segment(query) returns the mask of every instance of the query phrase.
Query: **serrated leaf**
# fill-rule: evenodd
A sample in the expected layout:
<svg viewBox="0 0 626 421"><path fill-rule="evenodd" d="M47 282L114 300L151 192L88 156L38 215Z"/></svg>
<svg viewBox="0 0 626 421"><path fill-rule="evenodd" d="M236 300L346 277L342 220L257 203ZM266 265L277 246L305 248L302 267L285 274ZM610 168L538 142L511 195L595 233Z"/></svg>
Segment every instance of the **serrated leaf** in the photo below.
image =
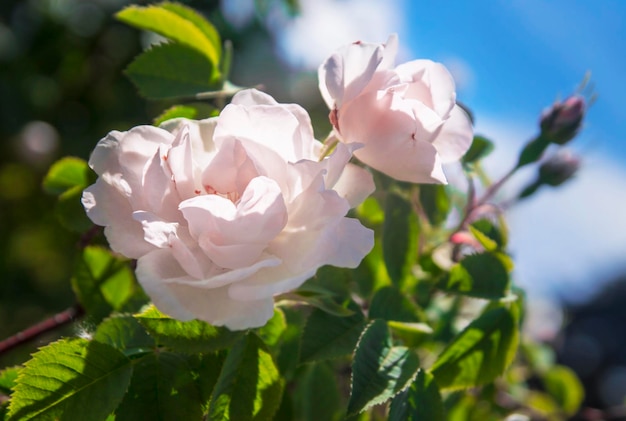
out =
<svg viewBox="0 0 626 421"><path fill-rule="evenodd" d="M391 421L420 421L424 420L433 421L446 421L443 402L437 385L432 375L420 369L416 378L409 388L397 395L392 401L388 419Z"/></svg>
<svg viewBox="0 0 626 421"><path fill-rule="evenodd" d="M341 419L342 413L340 394L335 374L332 369L327 363L308 364L304 369L303 373L300 374L294 395L294 402L297 407L298 419L304 421L336 421Z"/></svg>
<svg viewBox="0 0 626 421"><path fill-rule="evenodd" d="M18 366L6 368L0 371L0 393L7 395L11 395L11 389L15 386L15 382L19 373L21 367Z"/></svg>
<svg viewBox="0 0 626 421"><path fill-rule="evenodd" d="M444 185L438 184L422 184L419 189L419 196L420 204L431 225L437 226L446 221L451 205L450 199L447 193Z"/></svg>
<svg viewBox="0 0 626 421"><path fill-rule="evenodd" d="M56 162L51 166L42 183L44 189L47 193L59 195L74 187L80 186L84 188L91 184L95 181L94 173L89 167L86 161L76 157L65 157Z"/></svg>
<svg viewBox="0 0 626 421"><path fill-rule="evenodd" d="M271 355L261 340L255 335L250 333L241 338L232 348L228 354L212 395L209 411L209 419L226 419L242 421L252 420L256 421L271 420L280 403L283 387L283 382Z"/></svg>
<svg viewBox="0 0 626 421"><path fill-rule="evenodd" d="M402 322L420 322L419 308L395 287L389 286L378 290L372 299L369 310L369 319L380 319L397 321Z"/></svg>
<svg viewBox="0 0 626 421"><path fill-rule="evenodd" d="M494 148L494 146L492 142L486 138L481 136L474 136L471 146L465 154L462 159L462 164L468 164L473 163L479 160L484 158L492 152Z"/></svg>
<svg viewBox="0 0 626 421"><path fill-rule="evenodd" d="M374 320L364 331L356 347L352 367L352 378L351 393L348 405L348 414L353 414L364 411L372 406L386 402L411 384L419 368L419 359L409 348L398 346L393 346L389 330L385 320Z"/></svg>
<svg viewBox="0 0 626 421"><path fill-rule="evenodd" d="M355 346L362 331L365 326L365 318L362 313L360 308L355 302L350 302L348 306L350 310L355 311L353 315L346 317L337 317L317 309L312 312L307 321L303 332L300 350L300 362L304 363L336 358L352 353Z"/></svg>
<svg viewBox="0 0 626 421"><path fill-rule="evenodd" d="M128 67L125 72L138 89L141 95L151 99L159 99L192 96L200 92L221 88L219 81L215 81L211 78L212 66L209 60L195 49L179 44L161 44L155 46L138 56Z"/></svg>
<svg viewBox="0 0 626 421"><path fill-rule="evenodd" d="M192 375L198 387L200 395L200 399L203 404L203 413L208 413L209 408L210 398L222 369L227 354L226 350L213 353L198 354L187 356L187 361L191 369Z"/></svg>
<svg viewBox="0 0 626 421"><path fill-rule="evenodd" d="M437 286L446 291L465 295L478 298L493 299L499 299L507 296L509 292L510 280L508 273L508 269L500 254L494 253L487 252L466 256L463 260L452 267L448 275L443 277Z"/></svg>
<svg viewBox="0 0 626 421"><path fill-rule="evenodd" d="M112 347L96 341L89 341L79 338L72 338L58 341L42 348L26 363L18 378L11 401L9 411L9 420L61 420L100 421L106 418L117 406L122 399L130 381L132 370L131 361L121 353Z"/></svg>
<svg viewBox="0 0 626 421"><path fill-rule="evenodd" d="M383 255L384 260L389 276L395 285L400 285L406 276L410 275L412 267L416 260L417 240L417 219L410 202L395 193L392 193L387 196L385 204L385 219L383 225L382 243Z"/></svg>
<svg viewBox="0 0 626 421"><path fill-rule="evenodd" d="M106 319L98 326L93 338L96 341L112 346L122 352L126 355L130 355L147 351L155 347L155 341L147 334L145 330L133 316L129 315L116 315Z"/></svg>
<svg viewBox="0 0 626 421"><path fill-rule="evenodd" d="M94 322L98 322L110 314L114 310L118 310L131 298L138 288L132 271L125 260L120 259L112 254L109 250L95 246L89 246L84 249L78 261L71 280L72 287L80 303Z"/></svg>
<svg viewBox="0 0 626 421"><path fill-rule="evenodd" d="M570 368L561 365L557 365L550 368L543 377L543 382L547 392L550 394L566 414L571 415L575 414L578 410L584 398L584 389L580 381L576 375Z"/></svg>
<svg viewBox="0 0 626 421"><path fill-rule="evenodd" d="M240 331L234 332L222 327L216 327L202 321L196 320L182 322L171 318L158 311L158 310L153 304L140 313L135 316L139 322L155 340L159 344L170 348L175 351L186 353L210 352L228 348L236 342L244 333Z"/></svg>
<svg viewBox="0 0 626 421"><path fill-rule="evenodd" d="M183 105L176 105L167 109L154 119L154 125L158 126L162 123L168 120L176 118L184 118L193 119L197 117L198 111L195 107L191 106Z"/></svg>
<svg viewBox="0 0 626 421"><path fill-rule="evenodd" d="M133 375L125 397L115 412L116 421L157 420L200 420L202 416L202 402L199 389L192 375L191 369L184 356L167 352L149 353L135 361Z"/></svg>
<svg viewBox="0 0 626 421"><path fill-rule="evenodd" d="M203 55L213 66L213 71L217 72L221 54L221 43L219 35L213 26L205 19L193 10L180 4L169 3L144 7L136 6L129 6L116 14L117 19L128 24L144 30L152 31L165 37L194 49Z"/></svg>
<svg viewBox="0 0 626 421"><path fill-rule="evenodd" d="M437 359L430 371L434 375L438 385L443 389L456 389L479 386L490 382L503 373L515 356L518 340L518 332L515 318L508 309L501 307L488 310L468 325L446 348Z"/></svg>

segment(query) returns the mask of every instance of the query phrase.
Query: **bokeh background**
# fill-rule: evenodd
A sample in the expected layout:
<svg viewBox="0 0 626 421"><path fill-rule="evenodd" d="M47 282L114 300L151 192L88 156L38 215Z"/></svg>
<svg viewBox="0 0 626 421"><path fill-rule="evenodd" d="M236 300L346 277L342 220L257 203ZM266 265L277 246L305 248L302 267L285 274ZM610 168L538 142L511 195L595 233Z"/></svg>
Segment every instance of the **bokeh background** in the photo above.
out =
<svg viewBox="0 0 626 421"><path fill-rule="evenodd" d="M570 148L583 162L576 178L557 189L546 189L509 210L511 249L516 260L515 281L527 290L531 310L525 333L553 345L561 362L575 369L587 387L586 407L606 409L613 420L625 417L626 375L626 203L626 114L622 105L626 94L626 3L617 0L585 1L500 0L471 2L420 2L405 0L200 0L183 2L202 12L234 46L235 56L231 81L242 86L261 85L281 102L298 102L311 112L318 138L323 138L329 129L326 109L317 90L316 68L337 46L357 40L383 43L391 32L399 33L402 59L428 58L445 63L456 78L459 99L475 113L476 132L494 140L497 149L485 165L494 179L512 167L520 147L537 132L537 122L543 108L575 91L587 73L592 72L585 95L597 94L582 131ZM167 104L142 100L122 72L131 59L156 38L114 21L113 14L131 2L124 0L2 0L0 10L0 339L74 304L69 279L79 238L59 225L50 211L55 199L44 194L39 184L49 165L61 156L72 155L87 159L96 142L108 132L151 122ZM23 362L38 345L52 338L43 338L0 357L0 367ZM534 175L531 169L516 176L501 194L502 201L515 194ZM593 419L588 410L579 419Z"/></svg>

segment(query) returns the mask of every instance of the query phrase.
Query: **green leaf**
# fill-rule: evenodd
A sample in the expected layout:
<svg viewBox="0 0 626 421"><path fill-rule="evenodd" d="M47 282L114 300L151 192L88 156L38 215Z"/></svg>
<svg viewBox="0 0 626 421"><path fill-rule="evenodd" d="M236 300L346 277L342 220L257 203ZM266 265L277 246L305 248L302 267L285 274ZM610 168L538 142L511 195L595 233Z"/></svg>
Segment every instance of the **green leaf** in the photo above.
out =
<svg viewBox="0 0 626 421"><path fill-rule="evenodd" d="M543 382L547 392L551 395L566 414L571 415L575 414L578 410L584 398L584 389L580 381L574 372L570 368L560 365L556 365L543 375Z"/></svg>
<svg viewBox="0 0 626 421"><path fill-rule="evenodd" d="M84 188L91 184L95 181L94 173L89 167L86 161L75 157L65 157L53 164L44 178L43 183L43 187L46 192L50 194L59 195L75 187L80 186Z"/></svg>
<svg viewBox="0 0 626 421"><path fill-rule="evenodd" d="M357 211L360 219L364 219L369 222L369 225L378 225L384 221L384 213L379 204L377 200L372 196L370 196L362 203L357 207Z"/></svg>
<svg viewBox="0 0 626 421"><path fill-rule="evenodd" d="M58 341L42 348L26 363L17 380L9 409L9 419L24 421L32 419L41 420L61 420L100 421L109 416L123 398L131 378L132 368L130 360L114 348L96 341L89 341L79 338L72 338Z"/></svg>
<svg viewBox="0 0 626 421"><path fill-rule="evenodd" d="M121 351L126 355L131 355L152 350L155 346L154 340L147 334L145 330L133 316L129 315L115 315L106 319L98 326L93 338L94 340L111 346Z"/></svg>
<svg viewBox="0 0 626 421"><path fill-rule="evenodd" d="M127 393L115 413L117 421L156 420L201 420L203 413L199 388L192 375L191 369L184 356L167 352L149 353L135 361L133 375Z"/></svg>
<svg viewBox="0 0 626 421"><path fill-rule="evenodd" d="M480 136L474 136L473 141L469 149L465 154L462 159L462 164L470 164L484 158L491 153L494 148L494 146L492 142L484 137Z"/></svg>
<svg viewBox="0 0 626 421"><path fill-rule="evenodd" d="M335 375L331 367L326 363L308 364L299 377L294 395L295 397L294 401L297 406L297 410L300 416L296 418L303 421L336 421L340 419L343 414L340 397L340 393Z"/></svg>
<svg viewBox="0 0 626 421"><path fill-rule="evenodd" d="M538 136L538 137L527 143L524 148L521 152L518 161L516 165L516 170L522 167L535 162L539 160L547 148L551 144L550 140L542 136Z"/></svg>
<svg viewBox="0 0 626 421"><path fill-rule="evenodd" d="M174 105L164 111L158 116L154 120L154 125L158 126L162 123L168 120L176 118L184 118L193 119L197 117L198 111L195 107L191 106L183 105Z"/></svg>
<svg viewBox="0 0 626 421"><path fill-rule="evenodd" d="M348 405L348 415L364 411L372 406L383 403L390 399L410 385L414 378L419 367L419 359L412 351L405 347L393 346L389 330L385 320L375 320L367 326L357 344L352 365L352 382L351 393Z"/></svg>
<svg viewBox="0 0 626 421"><path fill-rule="evenodd" d="M420 309L395 287L389 286L378 290L372 299L369 310L369 319L380 319L397 321L402 322L420 322L422 320L419 314Z"/></svg>
<svg viewBox="0 0 626 421"><path fill-rule="evenodd" d="M220 83L212 80L210 75L213 70L211 63L205 56L193 49L180 44L161 44L152 47L136 58L128 67L125 72L138 89L141 95L153 99L160 99L177 97L192 96L200 92L217 89L221 87Z"/></svg>
<svg viewBox="0 0 626 421"><path fill-rule="evenodd" d="M341 357L352 353L355 346L362 331L365 326L365 318L362 313L360 308L355 302L350 302L348 308L354 311L353 315L346 317L338 317L317 309L312 312L308 319L304 329L300 350L300 362L305 363Z"/></svg>
<svg viewBox="0 0 626 421"><path fill-rule="evenodd" d="M132 271L125 260L119 259L108 250L97 246L89 246L84 249L71 278L71 285L80 303L94 322L98 322L115 310L119 310L131 298L138 288Z"/></svg>
<svg viewBox="0 0 626 421"><path fill-rule="evenodd" d="M210 400L212 394L222 369L227 354L225 350L212 353L198 354L187 356L189 365L191 369L191 373L197 385L199 392L204 414L208 413Z"/></svg>
<svg viewBox="0 0 626 421"><path fill-rule="evenodd" d="M506 233L501 230L490 221L486 219L480 219L470 224L469 229L474 236L487 251L495 251L499 249L503 249L506 245L507 242Z"/></svg>
<svg viewBox="0 0 626 421"><path fill-rule="evenodd" d="M419 189L419 198L421 206L425 213L429 222L436 227L446 221L451 205L450 199L447 193L444 185L436 184L422 184Z"/></svg>
<svg viewBox="0 0 626 421"><path fill-rule="evenodd" d="M507 296L509 291L510 281L508 270L504 256L497 253L484 252L479 254L470 255L464 258L461 262L454 265L447 276L443 277L437 287L446 291L465 295L478 298L493 299L499 299Z"/></svg>
<svg viewBox="0 0 626 421"><path fill-rule="evenodd" d="M439 389L432 375L420 369L416 378L409 388L402 392L393 399L391 405L388 419L391 421L419 421L423 420L434 421L446 421L445 413L443 404Z"/></svg>
<svg viewBox="0 0 626 421"><path fill-rule="evenodd" d="M7 395L11 395L11 389L15 386L15 382L19 373L21 367L18 366L6 368L0 371L0 393Z"/></svg>
<svg viewBox="0 0 626 421"><path fill-rule="evenodd" d="M400 285L406 276L410 275L412 267L415 262L417 246L417 219L410 202L395 193L392 193L387 196L385 206L385 219L383 225L383 234L382 238L383 256L387 271L391 279L396 285Z"/></svg>
<svg viewBox="0 0 626 421"><path fill-rule="evenodd" d="M503 307L499 307L488 310L466 327L448 346L438 358L431 369L431 373L435 376L438 385L443 389L456 389L479 386L490 382L503 373L515 356L518 340L518 332L515 318L509 310Z"/></svg>
<svg viewBox="0 0 626 421"><path fill-rule="evenodd" d="M85 232L93 226L93 222L87 217L85 210L81 202L82 194L85 187L83 186L75 186L62 193L58 198L58 200L55 206L55 215L66 229L76 232Z"/></svg>
<svg viewBox="0 0 626 421"><path fill-rule="evenodd" d="M271 420L280 403L283 387L283 382L269 352L261 340L255 335L251 333L241 338L232 348L228 354L212 395L209 411L209 419L248 421L252 420L256 421Z"/></svg>
<svg viewBox="0 0 626 421"><path fill-rule="evenodd" d="M191 9L180 4L172 3L161 3L163 4L144 7L130 6L117 13L116 18L121 21L141 29L152 31L165 37L194 49L203 55L212 65L213 71L217 73L221 55L221 43L219 35L215 29L208 21Z"/></svg>
<svg viewBox="0 0 626 421"><path fill-rule="evenodd" d="M258 331L258 335L260 336L264 343L270 346L277 344L287 327L286 319L284 314L280 308L275 308L273 317L262 327Z"/></svg>
<svg viewBox="0 0 626 421"><path fill-rule="evenodd" d="M244 333L240 331L234 332L222 327L216 327L202 321L196 320L182 322L171 318L163 314L153 305L151 305L141 313L135 316L139 322L158 343L168 347L175 351L186 353L210 352L228 348L236 342Z"/></svg>

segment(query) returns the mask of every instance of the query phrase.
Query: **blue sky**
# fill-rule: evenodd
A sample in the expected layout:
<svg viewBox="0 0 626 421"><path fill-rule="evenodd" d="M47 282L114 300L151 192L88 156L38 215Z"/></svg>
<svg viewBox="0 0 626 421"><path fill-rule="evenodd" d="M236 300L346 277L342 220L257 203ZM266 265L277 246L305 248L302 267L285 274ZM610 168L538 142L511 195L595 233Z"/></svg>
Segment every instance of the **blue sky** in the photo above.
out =
<svg viewBox="0 0 626 421"><path fill-rule="evenodd" d="M523 119L534 119L539 111L558 95L565 96L574 90L589 70L599 99L589 111L583 139L589 148L603 150L626 163L626 151L622 133L626 133L626 115L622 104L626 94L626 2L605 0L597 2L583 1L500 0L494 1L454 2L454 8L447 2L406 2L409 17L406 32L412 50L422 56L442 61L456 58L466 63L471 70L473 79L469 86L460 88L459 97L474 108L492 113L507 113Z"/></svg>
<svg viewBox="0 0 626 421"><path fill-rule="evenodd" d="M289 64L302 70L315 70L337 47L355 41L384 42L390 33L398 32L400 40L400 62L425 57L446 64L457 80L458 98L472 108L476 117L476 132L495 140L496 150L484 164L494 179L503 174L512 166L523 143L536 134L538 117L544 108L574 92L589 70L598 98L588 112L583 131L570 146L583 160L581 169L574 179L557 189L542 189L535 196L512 209L509 214L511 251L516 262L514 277L531 295L582 300L591 297L599 285L626 271L626 149L623 138L626 128L626 113L622 104L626 94L626 1L534 0L421 1L407 0L300 0L302 13L294 20L272 17L267 25L274 33L278 50ZM534 168L515 176L505 187L502 198L516 193L534 174ZM242 4L252 0L236 0Z"/></svg>

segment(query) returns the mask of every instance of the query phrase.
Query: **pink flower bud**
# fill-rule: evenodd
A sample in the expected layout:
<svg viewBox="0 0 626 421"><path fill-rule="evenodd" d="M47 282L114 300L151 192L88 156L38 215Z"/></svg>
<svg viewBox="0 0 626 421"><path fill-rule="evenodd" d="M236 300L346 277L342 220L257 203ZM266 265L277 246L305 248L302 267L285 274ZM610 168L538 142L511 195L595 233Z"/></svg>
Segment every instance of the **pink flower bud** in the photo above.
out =
<svg viewBox="0 0 626 421"><path fill-rule="evenodd" d="M553 143L561 145L565 144L576 136L580 128L586 109L585 99L581 96L577 95L573 95L562 102L556 102L553 106L542 113L540 124L542 135L547 137Z"/></svg>

